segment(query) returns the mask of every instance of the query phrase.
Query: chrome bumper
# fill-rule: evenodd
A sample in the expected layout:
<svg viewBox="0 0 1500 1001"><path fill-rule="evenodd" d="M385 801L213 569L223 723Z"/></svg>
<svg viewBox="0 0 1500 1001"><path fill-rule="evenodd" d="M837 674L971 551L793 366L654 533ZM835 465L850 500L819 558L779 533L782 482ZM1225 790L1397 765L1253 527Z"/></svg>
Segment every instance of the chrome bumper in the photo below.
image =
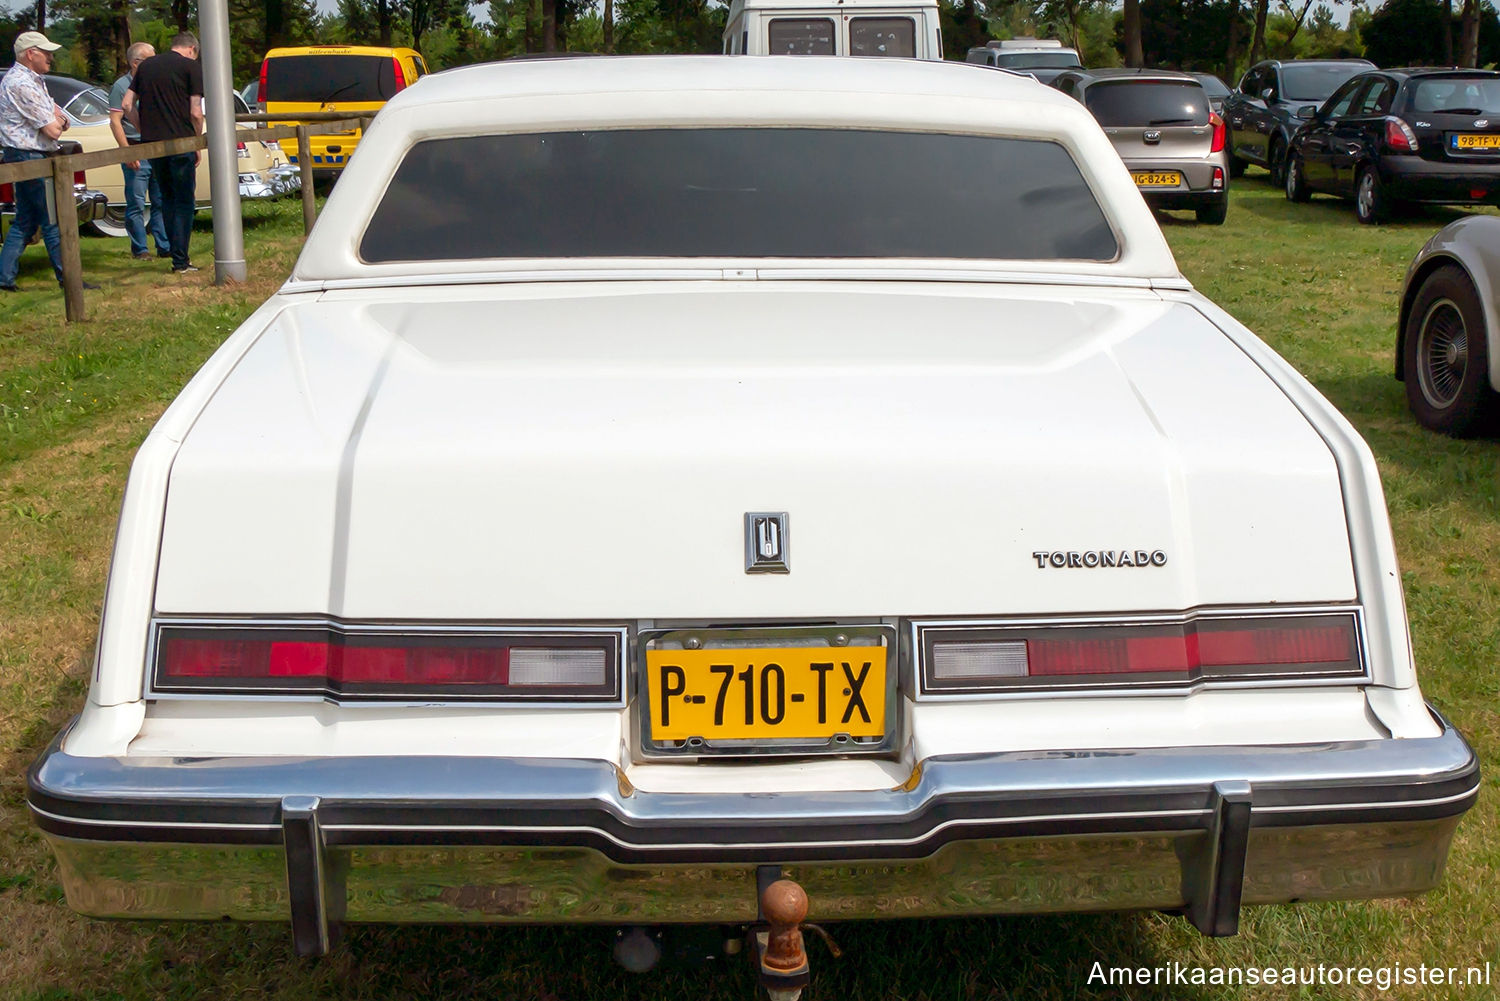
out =
<svg viewBox="0 0 1500 1001"><path fill-rule="evenodd" d="M1479 764L1463 738L1445 724L1441 737L1268 747L1213 747L991 754L928 759L903 787L877 792L766 795L645 793L633 790L608 762L563 759L411 758L141 760L73 757L54 745L29 772L29 806L54 848L70 906L95 916L291 920L300 952L320 952L342 921L667 923L752 921L756 915L756 869L777 865L808 889L814 919L1138 909L1182 909L1207 934L1234 934L1241 904L1404 895L1429 889L1439 880L1457 820L1478 796Z"/></svg>
<svg viewBox="0 0 1500 1001"><path fill-rule="evenodd" d="M80 225L89 223L105 216L107 209L107 197L104 193L87 188L83 185L74 185L77 218Z"/></svg>
<svg viewBox="0 0 1500 1001"><path fill-rule="evenodd" d="M285 197L299 193L302 186L300 171L294 166L284 166L271 169L262 173L240 173L239 178L239 191L241 200L270 200Z"/></svg>

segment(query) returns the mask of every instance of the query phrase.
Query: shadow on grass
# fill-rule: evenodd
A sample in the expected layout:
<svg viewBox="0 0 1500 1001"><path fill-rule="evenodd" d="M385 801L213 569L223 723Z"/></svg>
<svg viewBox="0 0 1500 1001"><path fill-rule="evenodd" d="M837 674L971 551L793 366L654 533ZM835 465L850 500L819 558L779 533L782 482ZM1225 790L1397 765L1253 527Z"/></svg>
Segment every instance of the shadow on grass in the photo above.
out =
<svg viewBox="0 0 1500 1001"><path fill-rule="evenodd" d="M259 997L533 998L560 1001L603 998L651 1001L727 1001L762 997L747 954L694 965L668 959L648 974L631 974L617 966L610 955L616 932L604 927L352 927L332 954L316 960L292 957L289 932L283 925L138 925L145 947L126 952L139 960L111 970L106 988L124 998L226 996L252 988ZM1135 985L1109 982L1110 969L1171 967L1173 957L1159 955L1144 933L1148 918L1138 915L1082 915L1061 917L962 919L842 924L830 928L845 954L838 960L809 935L812 981L803 999L991 999L995 1001L1130 997L1134 1001L1208 1001L1215 989L1168 983ZM57 997L90 997L90 989L80 984L77 993L52 993Z"/></svg>

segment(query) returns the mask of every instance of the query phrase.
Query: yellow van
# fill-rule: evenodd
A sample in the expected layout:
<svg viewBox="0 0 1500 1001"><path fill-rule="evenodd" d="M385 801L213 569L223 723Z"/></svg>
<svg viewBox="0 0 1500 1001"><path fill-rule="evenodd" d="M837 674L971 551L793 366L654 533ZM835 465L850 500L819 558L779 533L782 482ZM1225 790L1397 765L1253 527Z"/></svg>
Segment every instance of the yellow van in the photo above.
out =
<svg viewBox="0 0 1500 1001"><path fill-rule="evenodd" d="M428 72L422 56L412 48L326 45L275 48L266 53L260 72L258 98L266 114L286 114L291 122L301 113L332 111L356 113L378 111L390 98ZM360 130L345 133L314 136L309 141L314 173L321 176L333 176L341 171L358 144ZM294 145L287 150L296 163Z"/></svg>

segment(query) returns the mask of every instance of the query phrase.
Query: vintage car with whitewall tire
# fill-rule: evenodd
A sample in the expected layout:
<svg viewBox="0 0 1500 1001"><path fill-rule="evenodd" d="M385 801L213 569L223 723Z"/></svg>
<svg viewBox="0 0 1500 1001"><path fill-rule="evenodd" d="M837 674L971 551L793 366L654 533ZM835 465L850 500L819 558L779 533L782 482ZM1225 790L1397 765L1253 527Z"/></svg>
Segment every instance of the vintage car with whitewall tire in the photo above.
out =
<svg viewBox="0 0 1500 1001"><path fill-rule="evenodd" d="M630 926L795 924L791 882L814 920L1128 909L1179 911L1207 935L1234 934L1244 904L1415 894L1433 887L1480 780L1475 753L1420 694L1381 487L1373 457L1351 426L1289 364L1185 281L1131 176L1085 107L1031 81L964 64L827 58L622 57L477 65L426 77L387 104L329 199L288 281L220 347L145 438L126 487L87 703L29 771L28 805L58 858L69 905L90 916L288 921L300 952L326 951L345 922L585 922Z"/></svg>
<svg viewBox="0 0 1500 1001"><path fill-rule="evenodd" d="M1454 221L1435 234L1415 256L1405 276L1400 302L1395 359L1395 376L1404 383L1409 406L1420 423L1429 429L1457 436L1495 432L1500 410L1500 346L1494 342L1500 323L1496 297L1500 292L1500 218L1474 215Z"/></svg>

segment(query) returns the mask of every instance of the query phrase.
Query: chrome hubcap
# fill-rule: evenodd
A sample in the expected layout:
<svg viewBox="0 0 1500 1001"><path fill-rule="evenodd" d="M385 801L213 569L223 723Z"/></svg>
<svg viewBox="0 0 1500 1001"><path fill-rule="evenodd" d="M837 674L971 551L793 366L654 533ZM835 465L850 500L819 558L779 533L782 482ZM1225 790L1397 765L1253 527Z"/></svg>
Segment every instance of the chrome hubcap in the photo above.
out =
<svg viewBox="0 0 1500 1001"><path fill-rule="evenodd" d="M1360 211L1362 215L1368 216L1372 213L1374 204L1374 186L1372 177L1367 173L1360 178L1357 198Z"/></svg>
<svg viewBox="0 0 1500 1001"><path fill-rule="evenodd" d="M1429 404L1440 409L1452 406L1462 386L1467 362L1467 333L1461 313L1451 300L1443 299L1432 304L1423 320L1419 335L1418 356L1420 370L1417 374L1422 394Z"/></svg>

